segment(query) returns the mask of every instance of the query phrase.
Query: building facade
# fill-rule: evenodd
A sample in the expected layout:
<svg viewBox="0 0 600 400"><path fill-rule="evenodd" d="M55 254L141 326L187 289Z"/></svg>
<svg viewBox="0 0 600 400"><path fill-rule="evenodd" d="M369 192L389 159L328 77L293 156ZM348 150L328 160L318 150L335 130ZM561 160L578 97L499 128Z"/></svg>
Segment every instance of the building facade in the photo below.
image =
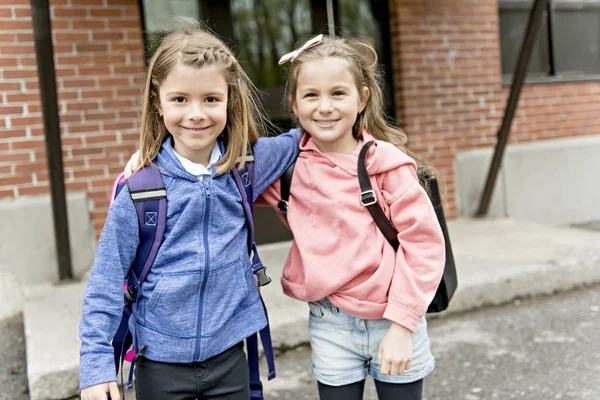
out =
<svg viewBox="0 0 600 400"><path fill-rule="evenodd" d="M91 216L98 234L106 217L112 180L138 146L139 105L148 48L171 15L184 15L200 18L234 44L256 85L272 96L267 105L273 117L285 125L284 111L280 110L282 81L274 58L292 49L297 39L332 26L339 34L360 34L372 40L386 69L386 89L389 111L409 135L409 147L439 171L445 182L445 206L447 217L454 218L471 212L457 189L457 161L461 153L494 147L510 87L510 78L532 1L476 0L411 0L365 1L358 0L252 1L50 0L66 190L85 192L92 203ZM600 37L598 33L599 1L551 1L536 47L508 142L512 145L565 138L600 137ZM0 200L49 193L43 124L29 0L4 0L0 2ZM267 43L265 37L278 38Z"/></svg>

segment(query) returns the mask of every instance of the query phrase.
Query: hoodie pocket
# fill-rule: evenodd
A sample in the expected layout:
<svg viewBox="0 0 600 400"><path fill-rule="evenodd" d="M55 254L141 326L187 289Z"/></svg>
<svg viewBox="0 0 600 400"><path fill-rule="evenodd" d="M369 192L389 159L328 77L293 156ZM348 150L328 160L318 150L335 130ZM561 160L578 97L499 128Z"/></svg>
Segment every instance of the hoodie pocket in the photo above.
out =
<svg viewBox="0 0 600 400"><path fill-rule="evenodd" d="M146 308L145 321L148 327L158 332L168 335L183 338L195 337L196 331L196 323L198 316L198 299L200 288L200 271L185 271L183 272L163 273L150 297Z"/></svg>
<svg viewBox="0 0 600 400"><path fill-rule="evenodd" d="M217 333L234 315L243 305L243 301L249 293L249 286L246 272L250 272L251 266L239 259L231 263L216 268L210 271L206 287L203 315L203 336L211 336Z"/></svg>

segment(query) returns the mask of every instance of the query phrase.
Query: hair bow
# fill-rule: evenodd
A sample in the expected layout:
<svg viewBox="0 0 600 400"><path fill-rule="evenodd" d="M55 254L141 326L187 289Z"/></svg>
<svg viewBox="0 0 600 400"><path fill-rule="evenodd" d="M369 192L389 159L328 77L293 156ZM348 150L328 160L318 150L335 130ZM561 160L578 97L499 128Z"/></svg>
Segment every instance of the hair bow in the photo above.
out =
<svg viewBox="0 0 600 400"><path fill-rule="evenodd" d="M319 44L323 38L323 34L321 34L309 40L303 45L299 48L293 51L282 56L279 61L279 65L283 64L289 61L293 62L302 52L306 50Z"/></svg>

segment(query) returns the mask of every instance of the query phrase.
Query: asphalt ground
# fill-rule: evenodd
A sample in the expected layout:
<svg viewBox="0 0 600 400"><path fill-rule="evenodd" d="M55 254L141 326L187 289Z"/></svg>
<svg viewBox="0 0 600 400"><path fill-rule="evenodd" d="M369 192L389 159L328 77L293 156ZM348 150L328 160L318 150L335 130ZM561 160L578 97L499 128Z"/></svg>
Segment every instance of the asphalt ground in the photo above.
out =
<svg viewBox="0 0 600 400"><path fill-rule="evenodd" d="M29 400L26 371L26 354L22 314L12 318L0 321L0 400Z"/></svg>
<svg viewBox="0 0 600 400"><path fill-rule="evenodd" d="M515 399L538 400L560 399L579 400L600 400L600 285L572 292L536 299L517 301L508 305L437 319L430 320L429 331L433 352L436 357L436 370L425 379L424 400L460 400ZM278 378L266 384L267 392L266 399L279 400L306 400L318 398L316 385L310 372L310 347L300 347L277 358ZM368 378L364 400L377 400L372 382Z"/></svg>

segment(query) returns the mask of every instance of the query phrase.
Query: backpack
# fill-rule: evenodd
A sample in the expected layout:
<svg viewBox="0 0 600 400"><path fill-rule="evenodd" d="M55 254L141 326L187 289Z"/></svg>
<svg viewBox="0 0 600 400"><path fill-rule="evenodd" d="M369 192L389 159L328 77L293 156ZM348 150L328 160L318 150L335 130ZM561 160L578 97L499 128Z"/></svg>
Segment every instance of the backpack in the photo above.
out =
<svg viewBox="0 0 600 400"><path fill-rule="evenodd" d="M127 185L136 210L139 225L140 241L136 257L132 265L124 286L125 301L121 321L112 343L114 351L114 359L117 372L121 371L121 383L123 387L123 364L126 360L132 363L127 386L128 391L133 387L133 365L143 355L145 344L140 348L138 353L134 354L132 334L129 329L129 319L132 313L132 305L137 299L137 289L146 279L161 244L166 225L167 204L166 191L159 169L153 165L148 165L125 180L123 173L118 176L113 185L111 195L111 204L124 186ZM254 239L253 205L254 158L249 148L244 169L233 168L231 172L242 197L242 202L248 225L248 250L252 257L252 268L260 287L267 284L272 280L266 275L266 269L261 262ZM251 400L263 400L263 389L259 371L258 333L256 333L246 338L246 345L249 368ZM269 381L275 377L274 357L267 315L267 326L260 331L261 340L269 370L268 377Z"/></svg>
<svg viewBox="0 0 600 400"><path fill-rule="evenodd" d="M420 181L425 183L430 200L433 206L444 237L446 257L443 276L433 299L428 308L427 313L436 313L446 310L457 288L457 277L455 263L438 185L436 177L428 174L425 169L419 167L418 172ZM376 195L372 187L366 167L366 160L369 148L373 145L375 141L368 141L362 148L358 158L358 177L360 189L360 203L367 208L379 228L396 252L399 247L397 232L378 203ZM288 204L291 184L295 162L284 173L281 177L281 198L278 204L278 209L287 221Z"/></svg>

